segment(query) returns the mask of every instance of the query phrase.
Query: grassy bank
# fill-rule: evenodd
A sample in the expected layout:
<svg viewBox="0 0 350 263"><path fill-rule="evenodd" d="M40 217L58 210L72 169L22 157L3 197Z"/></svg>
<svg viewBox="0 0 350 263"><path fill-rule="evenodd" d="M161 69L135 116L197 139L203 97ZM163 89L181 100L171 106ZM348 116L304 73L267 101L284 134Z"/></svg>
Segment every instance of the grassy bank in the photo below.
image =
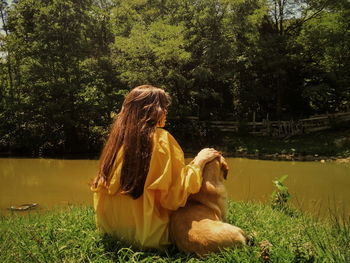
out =
<svg viewBox="0 0 350 263"><path fill-rule="evenodd" d="M238 202L229 204L229 222L239 226L255 236L253 245L242 249L228 250L212 255L205 259L201 259L191 256L187 256L179 252L173 247L164 252L152 251L141 251L133 250L120 242L111 238L101 236L95 229L93 208L89 207L71 207L61 210L55 209L42 214L32 213L27 216L12 215L0 218L0 262L117 262L238 262L350 262L350 235L349 222L343 223L334 219L327 223L319 221L293 210L277 210L268 205Z"/></svg>

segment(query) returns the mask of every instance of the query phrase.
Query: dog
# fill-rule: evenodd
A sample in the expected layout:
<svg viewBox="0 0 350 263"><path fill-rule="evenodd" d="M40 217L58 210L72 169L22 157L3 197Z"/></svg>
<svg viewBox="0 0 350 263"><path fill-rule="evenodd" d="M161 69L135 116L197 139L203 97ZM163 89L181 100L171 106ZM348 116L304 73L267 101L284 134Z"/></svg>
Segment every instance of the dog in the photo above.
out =
<svg viewBox="0 0 350 263"><path fill-rule="evenodd" d="M227 164L222 156L206 164L203 170L203 178L202 185L198 193L190 195L185 206L178 209L171 214L170 219L169 231L171 239L178 249L188 254L193 253L200 257L204 257L208 254L218 252L223 248L243 246L248 241L242 229L224 222L226 217L226 208L227 195L224 183L227 177L228 171Z"/></svg>

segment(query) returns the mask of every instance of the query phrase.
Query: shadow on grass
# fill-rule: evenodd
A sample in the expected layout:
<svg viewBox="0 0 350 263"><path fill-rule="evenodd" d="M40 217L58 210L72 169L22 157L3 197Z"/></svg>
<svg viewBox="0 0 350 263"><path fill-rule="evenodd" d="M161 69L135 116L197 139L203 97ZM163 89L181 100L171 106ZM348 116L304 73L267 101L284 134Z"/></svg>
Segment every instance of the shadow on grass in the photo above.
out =
<svg viewBox="0 0 350 263"><path fill-rule="evenodd" d="M239 249L233 247L231 248L226 248L217 253L210 254L206 257L200 258L193 254L187 255L179 251L174 244L163 250L149 249L141 249L137 247L134 247L122 241L115 237L106 234L101 236L101 242L105 252L104 256L115 262L192 262L207 262L211 263L226 262L240 262L241 259L249 259L254 261L258 259L262 259L261 250L261 244L255 244L255 240L254 240L246 246Z"/></svg>
<svg viewBox="0 0 350 263"><path fill-rule="evenodd" d="M116 262L153 262L157 261L166 262L180 262L187 261L194 256L188 256L180 252L176 247L177 246L172 245L167 248L163 250L151 249L141 249L137 247L131 245L115 237L105 234L101 235L101 242L105 252L105 256Z"/></svg>

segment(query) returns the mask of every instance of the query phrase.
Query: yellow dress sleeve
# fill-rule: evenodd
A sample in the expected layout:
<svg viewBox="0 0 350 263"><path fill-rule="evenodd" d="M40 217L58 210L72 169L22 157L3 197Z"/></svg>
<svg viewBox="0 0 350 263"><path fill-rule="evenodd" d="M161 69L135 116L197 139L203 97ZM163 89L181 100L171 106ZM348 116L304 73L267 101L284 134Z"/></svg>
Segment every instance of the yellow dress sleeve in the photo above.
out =
<svg viewBox="0 0 350 263"><path fill-rule="evenodd" d="M152 156L148 175L144 190L154 193L156 203L166 209L175 210L185 205L189 195L198 192L202 183L202 172L200 167L192 163L186 165L184 159L184 154L181 148L175 139L166 131L162 129L157 129L154 141L154 148Z"/></svg>

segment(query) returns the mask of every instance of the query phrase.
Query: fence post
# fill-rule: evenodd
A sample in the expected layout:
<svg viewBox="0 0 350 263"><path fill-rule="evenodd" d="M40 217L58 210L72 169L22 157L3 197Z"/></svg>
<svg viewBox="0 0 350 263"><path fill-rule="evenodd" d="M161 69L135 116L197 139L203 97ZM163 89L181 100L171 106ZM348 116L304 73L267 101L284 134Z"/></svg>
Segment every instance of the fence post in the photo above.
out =
<svg viewBox="0 0 350 263"><path fill-rule="evenodd" d="M253 113L253 130L255 133L256 129L256 125L255 123L256 119L255 121L256 115L255 110Z"/></svg>
<svg viewBox="0 0 350 263"><path fill-rule="evenodd" d="M270 137L271 134L271 125L269 119L269 113L267 113L266 119L267 133Z"/></svg>

